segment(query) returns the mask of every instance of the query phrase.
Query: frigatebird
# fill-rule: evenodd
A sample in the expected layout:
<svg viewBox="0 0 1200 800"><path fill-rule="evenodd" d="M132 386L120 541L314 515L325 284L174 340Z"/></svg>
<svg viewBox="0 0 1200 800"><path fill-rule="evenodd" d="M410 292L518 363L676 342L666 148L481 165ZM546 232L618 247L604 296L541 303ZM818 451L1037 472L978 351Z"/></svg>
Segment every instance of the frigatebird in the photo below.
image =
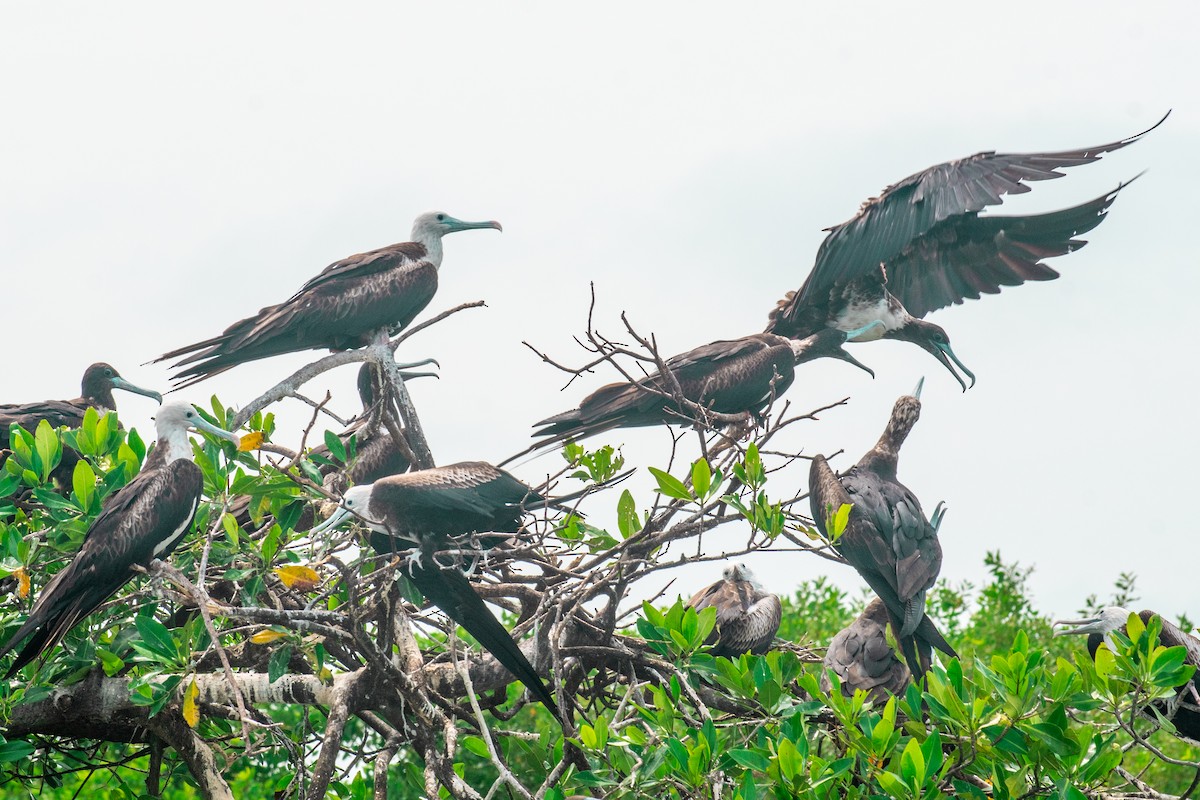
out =
<svg viewBox="0 0 1200 800"><path fill-rule="evenodd" d="M930 167L886 188L879 196L866 201L851 220L830 228L816 255L814 267L798 292L790 292L770 315L767 332L801 339L827 326L849 331L878 319L886 324L850 339L864 342L886 337L914 343L937 358L966 390L967 386L954 364L975 384L975 375L955 356L944 328L923 320L929 312L1000 291L1000 287L1056 279L1060 274L1043 263L1043 259L1070 253L1087 243L1076 237L1100 225L1123 184L1107 194L1077 206L1049 213L1011 216L979 216L987 206L1003 203L1003 195L1029 192L1027 183L1063 177L1062 169L1094 162L1103 155L1131 144L1162 123L1166 115L1155 126L1132 137L1100 146L1058 152L1011 154L988 151Z"/></svg>
<svg viewBox="0 0 1200 800"><path fill-rule="evenodd" d="M423 596L469 633L558 717L558 708L548 687L499 621L494 617L458 565L442 565L435 556L439 550L490 547L521 531L528 510L548 505L560 506L580 495L546 499L509 473L485 462L464 462L386 477L371 484L350 487L343 496L340 507L323 523L310 531L313 536L335 527L354 514L370 527L369 543L376 552L389 553L415 548L406 570ZM482 536L477 542L468 541L475 533Z"/></svg>
<svg viewBox="0 0 1200 800"><path fill-rule="evenodd" d="M134 575L131 567L167 557L188 532L203 491L202 471L192 460L192 447L187 435L188 429L202 430L237 443L238 437L209 423L189 404L174 402L163 405L155 415L157 442L139 474L110 499L90 526L81 548L69 565L54 576L41 591L26 621L0 650L0 658L32 634L6 674L6 679L52 648L67 632L125 585Z"/></svg>
<svg viewBox="0 0 1200 800"><path fill-rule="evenodd" d="M686 604L698 611L711 607L716 609L716 625L705 642L712 646L711 655L737 658L744 653L763 654L767 652L780 626L782 609L779 597L765 590L745 564L733 564L723 570L722 579L699 591Z"/></svg>
<svg viewBox="0 0 1200 800"><path fill-rule="evenodd" d="M428 304L436 292L443 253L441 240L444 235L463 230L487 228L503 230L498 221L464 222L441 212L428 212L418 217L413 225L411 242L399 243L346 258L330 265L285 302L261 309L256 315L232 324L221 335L165 353L156 362L187 355L173 366L185 368L174 376L182 388L243 363L286 353L323 348L343 350L366 346L407 326Z"/></svg>
<svg viewBox="0 0 1200 800"><path fill-rule="evenodd" d="M1183 664L1195 667L1196 671L1190 680L1178 689L1174 697L1150 702L1162 716L1170 720L1180 735L1200 744L1200 640L1151 610L1142 610L1137 616L1148 626L1152 617L1159 616L1161 621L1159 644L1165 647L1181 646L1187 649ZM1118 606L1102 608L1096 616L1082 619L1056 621L1054 625L1068 625L1072 628L1056 631L1055 635L1087 635L1088 654L1094 659L1101 643L1105 643L1111 651L1116 652L1111 634L1125 627L1132 612Z"/></svg>
<svg viewBox="0 0 1200 800"><path fill-rule="evenodd" d="M66 400L51 400L21 404L0 404L0 433L6 435L12 424L18 424L30 432L35 430L41 420L45 419L54 427L78 428L82 425L85 412L91 406L102 412L117 410L112 389L120 389L153 398L161 404L162 394L135 385L123 378L113 366L99 361L86 369L81 382L81 395L77 398Z"/></svg>
<svg viewBox="0 0 1200 800"><path fill-rule="evenodd" d="M860 616L835 636L826 651L820 683L823 690L827 692L833 687L828 672L838 675L843 695L852 696L856 690L863 690L874 703L885 703L889 696L903 693L911 677L910 671L896 655L887 639L885 630L889 620L887 607L877 596L866 607Z"/></svg>
<svg viewBox="0 0 1200 800"><path fill-rule="evenodd" d="M821 532L829 537L829 522L843 505L852 505L844 532L834 544L839 553L854 567L886 605L893 631L912 673L920 676L928 666L932 646L951 656L957 655L924 613L926 593L935 583L941 567L942 553L937 533L945 509L939 503L931 523L926 517L916 496L897 480L898 451L919 417L922 380L911 395L899 397L886 427L878 442L851 469L839 476L832 471L823 455L814 457L809 474L810 505L814 521Z"/></svg>
<svg viewBox="0 0 1200 800"><path fill-rule="evenodd" d="M684 398L717 414L758 414L794 383L796 365L824 357L843 359L874 376L873 372L843 349L846 339L883 323L876 322L855 331L823 329L799 341L772 334L755 334L732 340L715 341L665 360ZM579 407L536 423L534 437L541 439L525 452L531 452L571 439L577 439L616 428L685 423L695 414L679 407L672 393L674 386L657 371L635 382L622 382L605 385L584 399Z"/></svg>
<svg viewBox="0 0 1200 800"><path fill-rule="evenodd" d="M364 363L358 373L357 386L364 413L337 436L346 445L354 437L354 456L344 468L321 467L325 488L335 495L343 495L349 486L370 483L384 477L405 472L411 467L411 453L405 444L396 443L388 427L380 419L372 420L372 414L387 414L389 409L377 407L379 400L377 371L371 363ZM330 455L323 444L312 449L312 455Z"/></svg>

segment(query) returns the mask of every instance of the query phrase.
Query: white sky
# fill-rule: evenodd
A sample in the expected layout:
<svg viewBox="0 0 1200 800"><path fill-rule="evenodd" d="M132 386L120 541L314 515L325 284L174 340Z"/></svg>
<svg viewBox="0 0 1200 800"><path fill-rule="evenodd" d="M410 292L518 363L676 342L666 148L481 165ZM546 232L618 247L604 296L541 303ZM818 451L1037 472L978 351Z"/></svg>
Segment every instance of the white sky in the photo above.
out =
<svg viewBox="0 0 1200 800"><path fill-rule="evenodd" d="M427 314L476 298L489 302L409 341L401 358L438 357L443 379L412 384L438 462L502 458L526 446L530 423L574 405L608 375L559 391L563 378L519 344L525 338L565 360L582 360L570 337L583 329L589 281L596 281L600 329L616 334L622 309L668 353L761 330L777 297L802 283L823 233L887 184L931 164L986 149L1043 151L1099 144L1139 132L1174 107L1170 120L1142 142L1006 204L1003 210L1046 211L1091 199L1145 169L1080 253L1051 262L1064 276L933 315L980 382L966 395L932 357L909 345L876 342L853 350L878 373L875 381L839 361L804 367L788 398L804 410L850 394L853 403L800 430L788 441L809 453L846 449L843 468L875 442L896 397L926 375L924 416L904 450L900 475L928 507L947 499L943 577L982 581L985 550L1038 567L1032 582L1042 611L1067 614L1126 570L1137 572L1144 606L1198 615L1196 519L1186 514L1197 476L1195 296L1200 289L1189 200L1200 172L1199 5L1114 3L753 4L646 3L569 4L284 3L7 4L0 12L0 244L6 348L2 402L74 396L85 365L107 359L136 384L166 389L168 369L139 364L285 298L332 260L407 238L413 216L435 207L465 219L501 219L506 231L460 233L447 240L440 290ZM238 368L187 392L185 399L243 404L311 358L293 355ZM827 571L843 586L858 587L857 575L814 558L793 555L749 560L775 590ZM614 434L634 464L663 464L668 454L665 433ZM351 412L353 366L309 386L310 395L331 387ZM120 393L126 424L147 426L153 402ZM719 572L712 564L678 577L684 595ZM308 413L296 405L280 408L283 428L299 430ZM532 482L553 463L553 455L516 470ZM641 503L650 501L645 475L633 486Z"/></svg>

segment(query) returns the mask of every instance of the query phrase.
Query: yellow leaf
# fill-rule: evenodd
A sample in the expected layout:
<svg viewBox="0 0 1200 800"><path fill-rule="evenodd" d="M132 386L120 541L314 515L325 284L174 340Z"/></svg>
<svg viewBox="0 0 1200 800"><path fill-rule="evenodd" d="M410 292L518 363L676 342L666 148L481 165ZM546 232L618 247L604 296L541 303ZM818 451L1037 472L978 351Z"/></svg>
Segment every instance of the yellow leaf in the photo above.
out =
<svg viewBox="0 0 1200 800"><path fill-rule="evenodd" d="M237 449L240 452L252 451L261 447L264 441L264 434L260 431L255 431L240 437Z"/></svg>
<svg viewBox="0 0 1200 800"><path fill-rule="evenodd" d="M200 714L198 704L198 686L194 675L191 681L184 693L182 715L185 721L190 727L195 728L200 719Z"/></svg>
<svg viewBox="0 0 1200 800"><path fill-rule="evenodd" d="M320 583L320 575L310 567L301 565L286 565L274 569L275 573L288 588L294 588L302 592L310 591Z"/></svg>
<svg viewBox="0 0 1200 800"><path fill-rule="evenodd" d="M269 643L287 635L285 632L267 629L265 629L253 635L250 640L252 644L260 645Z"/></svg>
<svg viewBox="0 0 1200 800"><path fill-rule="evenodd" d="M24 567L20 567L12 573L17 577L18 583L18 594L21 599L27 599L30 593L31 585L29 573Z"/></svg>

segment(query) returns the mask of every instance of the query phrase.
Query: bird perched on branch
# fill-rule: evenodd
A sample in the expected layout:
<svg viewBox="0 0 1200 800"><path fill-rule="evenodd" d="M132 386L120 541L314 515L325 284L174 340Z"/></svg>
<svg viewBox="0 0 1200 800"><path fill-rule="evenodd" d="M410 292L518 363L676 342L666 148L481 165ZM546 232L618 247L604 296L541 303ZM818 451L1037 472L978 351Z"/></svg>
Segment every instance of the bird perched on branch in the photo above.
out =
<svg viewBox="0 0 1200 800"><path fill-rule="evenodd" d="M688 606L698 611L711 607L716 609L716 625L705 642L713 647L711 653L715 656L737 657L745 653L762 654L768 651L781 623L782 609L779 597L765 590L745 564L733 564L724 569L722 579L699 591L688 602Z"/></svg>
<svg viewBox="0 0 1200 800"><path fill-rule="evenodd" d="M1099 225L1124 183L1109 193L1083 204L1055 212L1013 216L980 216L979 211L1001 202L1004 195L1030 191L1029 182L1063 177L1061 169L1094 162L1103 155L1131 144L1162 123L1134 136L1100 146L1059 152L1008 154L989 151L931 167L887 187L880 196L866 201L853 218L832 228L818 250L812 270L798 292L789 293L769 316L768 332L800 339L829 326L849 331L878 319L886 324L854 337L850 341L868 341L883 338L912 342L937 358L966 390L967 386L954 365L974 384L975 376L954 354L945 330L921 319L934 310L1029 281L1052 280L1060 275L1042 260L1070 253L1087 243L1076 238Z"/></svg>
<svg viewBox="0 0 1200 800"><path fill-rule="evenodd" d="M1185 647L1183 664L1197 668L1191 679L1179 687L1175 695L1171 698L1155 700L1150 703L1163 718L1169 719L1180 735L1200 744L1200 639L1186 632L1151 610L1143 610L1137 615L1148 627L1152 618L1159 617L1161 621L1159 644L1164 647ZM1117 652L1111 634L1125 627L1132 612L1118 606L1103 607L1096 616L1081 619L1056 621L1055 626L1063 625L1072 627L1057 631L1054 635L1087 635L1088 654L1094 659L1101 644L1105 643L1112 652ZM1155 718L1154 713L1146 715Z"/></svg>
<svg viewBox="0 0 1200 800"><path fill-rule="evenodd" d="M429 212L418 217L413 224L412 240L349 257L330 265L285 302L264 308L255 315L235 323L218 336L165 353L156 362L187 355L174 365L185 368L174 376L182 388L246 362L292 352L324 348L343 350L363 347L407 326L428 304L436 293L442 256L442 236L459 231L484 228L503 229L498 221L464 222L441 212ZM418 366L432 362L424 361L406 366Z"/></svg>
<svg viewBox="0 0 1200 800"><path fill-rule="evenodd" d="M852 696L856 690L863 690L874 703L885 703L890 696L903 693L911 677L910 671L897 656L886 637L886 627L889 621L888 610L882 600L876 597L866 607L860 616L848 626L835 635L826 652L820 684L827 693L833 686L827 672L831 670L839 678L843 695Z"/></svg>
<svg viewBox="0 0 1200 800"><path fill-rule="evenodd" d="M91 407L102 413L117 410L112 389L118 389L150 397L161 403L162 397L160 393L134 385L122 377L115 368L106 363L100 362L91 365L86 369L81 382L81 395L77 398L66 400L51 400L21 404L0 404L0 433L6 438L11 424L18 424L30 432L34 431L41 420L45 419L54 427L78 428L82 425L85 412Z"/></svg>
<svg viewBox="0 0 1200 800"><path fill-rule="evenodd" d="M335 527L353 515L362 520L371 531L368 541L377 553L390 553L416 548L405 570L425 598L466 630L558 717L558 707L549 688L506 630L485 605L458 564L443 565L436 554L441 550L489 548L519 532L530 510L547 506L560 507L596 487L559 498L544 498L510 474L486 462L463 462L389 477L347 489L336 512L309 533L313 537Z"/></svg>
<svg viewBox="0 0 1200 800"><path fill-rule="evenodd" d="M926 593L935 583L941 567L942 551L936 534L944 511L940 503L931 523L924 514L917 498L897 479L898 456L900 448L919 417L921 381L911 396L902 396L895 403L889 422L877 443L851 469L839 476L834 473L823 456L814 457L810 469L809 484L811 513L820 532L831 538L830 524L843 505L852 505L844 531L835 542L836 549L861 575L886 606L894 634L914 675L922 675L928 666L933 646L950 656L957 655L924 613Z"/></svg>
<svg viewBox="0 0 1200 800"><path fill-rule="evenodd" d="M756 334L733 340L716 341L672 357L664 362L672 377L667 379L657 371L637 381L607 384L585 398L579 407L536 423L538 442L518 456L566 441L581 438L616 428L685 423L699 415L699 411L680 406L673 393L675 383L682 397L710 412L727 415L758 414L794 383L796 365L820 358L835 358L847 361L874 376L873 372L842 348L848 337L863 332L865 328L856 331L822 330L800 341L770 334Z"/></svg>
<svg viewBox="0 0 1200 800"><path fill-rule="evenodd" d="M133 565L147 566L151 560L166 558L187 534L204 490L202 470L192 461L193 451L186 432L190 429L205 431L237 443L238 437L207 422L192 405L176 402L163 405L155 415L157 442L139 474L111 498L89 528L81 548L69 565L55 575L40 592L26 622L0 649L0 658L30 636L5 677L9 677L50 649L63 638L69 630L111 597L134 576Z"/></svg>

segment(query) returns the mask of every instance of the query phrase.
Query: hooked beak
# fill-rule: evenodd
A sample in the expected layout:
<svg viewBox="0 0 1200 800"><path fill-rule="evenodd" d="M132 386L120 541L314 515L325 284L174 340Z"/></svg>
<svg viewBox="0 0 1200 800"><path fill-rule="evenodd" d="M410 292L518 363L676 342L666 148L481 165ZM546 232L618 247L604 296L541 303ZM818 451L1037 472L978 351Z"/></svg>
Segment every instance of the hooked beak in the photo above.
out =
<svg viewBox="0 0 1200 800"><path fill-rule="evenodd" d="M340 525L347 517L351 516L352 512L343 506L339 506L330 517L322 523L310 529L309 535L319 535Z"/></svg>
<svg viewBox="0 0 1200 800"><path fill-rule="evenodd" d="M113 376L110 381L113 388L120 389L152 398L161 404L163 399L159 392L143 388L135 385L119 376Z"/></svg>
<svg viewBox="0 0 1200 800"><path fill-rule="evenodd" d="M852 356L850 353L843 349L839 348L834 354L835 357L852 364L870 374L872 378L875 378L875 374L873 370L862 363Z"/></svg>
<svg viewBox="0 0 1200 800"><path fill-rule="evenodd" d="M202 418L197 416L195 420L188 426L198 431L203 431L231 442L237 446L240 442L240 437L236 434L222 429Z"/></svg>
<svg viewBox="0 0 1200 800"><path fill-rule="evenodd" d="M1078 635L1096 633L1104 633L1100 629L1101 618L1097 617L1074 620L1059 620L1052 623L1053 626L1073 626L1066 629L1055 631L1054 636L1069 635Z"/></svg>
<svg viewBox="0 0 1200 800"><path fill-rule="evenodd" d="M935 509L934 513L930 522L936 535L940 530L940 526L944 518L946 511L948 510L944 501L939 501L939 502Z"/></svg>
<svg viewBox="0 0 1200 800"><path fill-rule="evenodd" d="M845 332L846 342L855 341L860 337L878 327L882 328L886 326L882 320L875 320L867 325L857 329Z"/></svg>
<svg viewBox="0 0 1200 800"><path fill-rule="evenodd" d="M444 222L449 228L450 232L475 229L485 229L490 228L503 232L501 224L497 221L486 221L474 222L464 221L449 217Z"/></svg>
<svg viewBox="0 0 1200 800"><path fill-rule="evenodd" d="M974 386L976 379L974 373L964 365L954 353L948 344L940 345L922 341L922 346L943 364L961 385L964 392L969 388L952 364L950 360L971 380L970 387Z"/></svg>

